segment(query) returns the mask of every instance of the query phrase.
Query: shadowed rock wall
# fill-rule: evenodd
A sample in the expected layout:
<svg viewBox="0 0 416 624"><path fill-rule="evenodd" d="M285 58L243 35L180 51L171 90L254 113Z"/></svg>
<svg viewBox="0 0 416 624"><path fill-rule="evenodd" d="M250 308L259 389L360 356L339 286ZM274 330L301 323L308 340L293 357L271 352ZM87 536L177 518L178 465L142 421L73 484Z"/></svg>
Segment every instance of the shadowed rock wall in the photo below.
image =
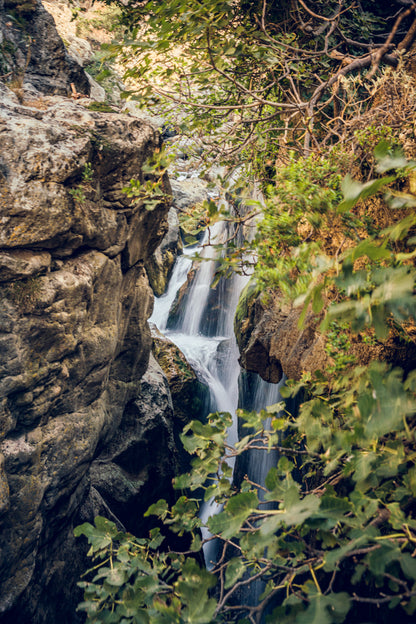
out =
<svg viewBox="0 0 416 624"><path fill-rule="evenodd" d="M160 144L160 135L149 124L124 114L94 112L61 94L71 92L70 83L75 81L78 92L85 82L84 70L69 60L48 15L37 1L23 3L0 0L0 49L6 28L17 47L6 59L11 72L18 72L25 57L19 46L30 30L40 47L31 42L31 54L22 86L0 84L0 617L0 623L41 624L55 622L72 624L79 621L74 609L81 596L74 585L86 567L84 544L73 539L72 527L99 514L115 519L120 526L145 531L142 514L155 496L167 496L177 464L171 422L172 406L166 380L156 361L140 381L148 366L151 342L147 320L154 304L144 265L166 233L168 206L162 203L150 212L141 204L132 204L122 190L132 178L143 180L142 164ZM15 18L24 21L21 31Z"/></svg>
<svg viewBox="0 0 416 624"><path fill-rule="evenodd" d="M69 57L63 43L56 30L53 18L44 8L39 0L0 0L0 75L18 86L25 82L45 93L67 95L71 93L71 82L79 93L89 94L90 90L89 82L85 73L77 62Z"/></svg>

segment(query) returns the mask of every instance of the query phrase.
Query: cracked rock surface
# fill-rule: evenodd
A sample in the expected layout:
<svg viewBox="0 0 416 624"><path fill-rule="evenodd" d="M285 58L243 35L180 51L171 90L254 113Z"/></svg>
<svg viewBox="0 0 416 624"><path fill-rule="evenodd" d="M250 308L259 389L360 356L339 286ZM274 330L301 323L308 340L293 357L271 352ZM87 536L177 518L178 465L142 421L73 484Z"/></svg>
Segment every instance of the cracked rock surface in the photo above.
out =
<svg viewBox="0 0 416 624"><path fill-rule="evenodd" d="M85 551L73 538L73 527L101 513L125 525L130 513L136 513L135 528L139 529L142 522L137 500L145 511L153 494L152 479L157 481L159 496L164 495L176 468L171 418L171 399L161 370L155 363L140 382L149 362L151 339L147 321L154 304L144 265L166 233L168 206L162 203L149 212L141 203L133 204L122 190L132 178L143 180L142 164L160 144L160 135L149 124L125 114L94 112L67 97L27 87L16 93L0 82L0 568L0 622L48 623L57 621L73 624L78 621L74 609L80 598L75 586L86 566ZM157 458L153 457L151 439L164 440ZM125 461L127 454L140 456L141 470L134 461ZM0 0L0 16L6 5ZM168 459L164 465L164 448Z"/></svg>

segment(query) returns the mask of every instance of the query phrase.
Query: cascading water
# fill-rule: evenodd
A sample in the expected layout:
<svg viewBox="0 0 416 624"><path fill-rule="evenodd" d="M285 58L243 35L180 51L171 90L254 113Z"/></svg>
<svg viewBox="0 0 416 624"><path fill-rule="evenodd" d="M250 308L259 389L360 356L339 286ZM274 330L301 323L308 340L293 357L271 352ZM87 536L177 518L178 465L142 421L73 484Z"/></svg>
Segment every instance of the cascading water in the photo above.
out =
<svg viewBox="0 0 416 624"><path fill-rule="evenodd" d="M281 401L280 389L285 380L284 378L277 384L268 383L262 379L257 374L249 373L244 373L240 379L240 394L239 407L247 410L259 412L267 406L271 406ZM265 477L271 468L276 465L278 458L277 451L266 452L259 449L252 449L247 455L244 465L243 471L251 481L262 486L264 485ZM271 417L268 417L264 422L264 429L271 429ZM263 500L263 490L259 487L258 494L260 500ZM268 508L264 504L263 509Z"/></svg>
<svg viewBox="0 0 416 624"><path fill-rule="evenodd" d="M228 442L233 445L238 439L238 432L236 412L238 406L259 410L280 400L277 384L266 384L256 374L255 389L251 383L251 392L239 392L239 382L240 368L238 361L239 354L233 330L233 320L240 294L248 278L234 274L230 279L221 279L215 290L210 288L216 268L215 251L212 246L207 246L208 235L207 233L200 246L187 251L177 259L167 291L163 296L155 300L154 312L150 320L171 340L180 348L202 382L209 386L210 396L209 412L219 411L232 413L233 423L228 432ZM247 468L251 479L263 484L268 470L268 463L276 459L269 454L258 452ZM186 281L191 267L195 271L189 288L182 300L182 310L177 311L175 320L170 322L169 313L177 293ZM219 222L211 229L210 242L220 243L228 238L227 223ZM221 508L211 501L202 506L200 515L203 522ZM215 543L211 542L204 552L207 566L215 559ZM197 252L202 259L193 265L190 255ZM202 537L209 537L209 532L205 531Z"/></svg>

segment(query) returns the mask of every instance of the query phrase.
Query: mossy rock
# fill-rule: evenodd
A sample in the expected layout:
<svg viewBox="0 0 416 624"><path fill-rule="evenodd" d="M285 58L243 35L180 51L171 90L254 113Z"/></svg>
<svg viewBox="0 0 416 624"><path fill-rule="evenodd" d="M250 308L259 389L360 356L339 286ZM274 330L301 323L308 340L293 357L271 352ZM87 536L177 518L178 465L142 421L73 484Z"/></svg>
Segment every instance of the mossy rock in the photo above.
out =
<svg viewBox="0 0 416 624"><path fill-rule="evenodd" d="M248 342L253 326L253 319L255 304L259 294L260 294L260 290L255 280L252 278L244 288L241 293L234 317L234 330L237 342L238 345L241 351Z"/></svg>
<svg viewBox="0 0 416 624"><path fill-rule="evenodd" d="M155 357L167 378L171 394L174 411L174 416L184 424L193 419L201 419L205 416L206 408L209 398L209 391L207 386L198 380L194 371L179 348L154 327L152 327L153 347L153 352Z"/></svg>

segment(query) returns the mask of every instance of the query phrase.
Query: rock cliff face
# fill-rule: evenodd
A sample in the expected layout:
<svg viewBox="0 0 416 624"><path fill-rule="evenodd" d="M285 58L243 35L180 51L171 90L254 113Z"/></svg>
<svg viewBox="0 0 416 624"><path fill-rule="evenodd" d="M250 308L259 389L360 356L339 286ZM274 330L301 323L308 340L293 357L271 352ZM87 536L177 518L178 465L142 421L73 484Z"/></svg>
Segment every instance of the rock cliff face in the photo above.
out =
<svg viewBox="0 0 416 624"><path fill-rule="evenodd" d="M312 318L307 317L303 328L299 330L298 323L302 308L295 308L282 302L276 293L267 295L263 294L258 295L253 285L249 285L241 297L235 318L234 327L238 345L241 353L240 363L246 370L258 373L266 382L278 383L284 373L288 379L299 379L303 371L315 371L323 368L327 359L324 338L317 329L318 322Z"/></svg>
<svg viewBox="0 0 416 624"><path fill-rule="evenodd" d="M144 266L166 232L168 206L161 204L151 212L139 204L132 205L122 190L131 178L143 179L142 163L160 144L160 136L150 125L126 115L94 112L62 95L70 92L71 81L79 92L88 84L81 68L68 58L50 19L38 2L13 2L0 0L0 29L15 28L10 12L26 21L40 46L32 45L30 61L17 92L0 83L0 563L0 623L76 623L75 607L80 597L74 586L85 566L84 544L75 544L72 527L101 513L132 530L144 530L142 514L154 496L164 496L177 466L171 420L172 406L165 376L155 361L146 373L152 341L147 322L154 301ZM19 41L25 37L16 28L13 35L16 47L9 60L10 71L19 64ZM156 438L158 453L153 451Z"/></svg>

